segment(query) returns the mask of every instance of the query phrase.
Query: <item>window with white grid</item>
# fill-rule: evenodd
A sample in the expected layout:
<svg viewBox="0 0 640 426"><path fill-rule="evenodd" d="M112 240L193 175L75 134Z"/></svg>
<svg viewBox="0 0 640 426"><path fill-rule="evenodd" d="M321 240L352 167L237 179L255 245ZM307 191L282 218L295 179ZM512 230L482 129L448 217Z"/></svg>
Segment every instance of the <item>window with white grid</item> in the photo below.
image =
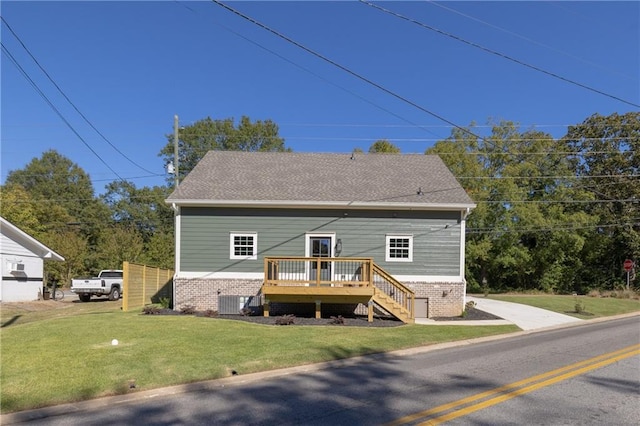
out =
<svg viewBox="0 0 640 426"><path fill-rule="evenodd" d="M230 233L230 259L244 259L253 260L257 259L257 233Z"/></svg>
<svg viewBox="0 0 640 426"><path fill-rule="evenodd" d="M412 262L413 254L413 236L407 235L386 235L386 253L385 260L388 262Z"/></svg>

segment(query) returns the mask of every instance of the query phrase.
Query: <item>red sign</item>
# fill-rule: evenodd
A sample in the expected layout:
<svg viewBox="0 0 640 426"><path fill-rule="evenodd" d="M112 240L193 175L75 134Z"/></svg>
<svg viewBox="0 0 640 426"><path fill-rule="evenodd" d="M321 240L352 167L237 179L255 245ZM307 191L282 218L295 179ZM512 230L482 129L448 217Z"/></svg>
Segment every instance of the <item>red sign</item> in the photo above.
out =
<svg viewBox="0 0 640 426"><path fill-rule="evenodd" d="M623 267L625 271L629 271L633 269L634 265L634 262L630 259L626 259L623 264Z"/></svg>

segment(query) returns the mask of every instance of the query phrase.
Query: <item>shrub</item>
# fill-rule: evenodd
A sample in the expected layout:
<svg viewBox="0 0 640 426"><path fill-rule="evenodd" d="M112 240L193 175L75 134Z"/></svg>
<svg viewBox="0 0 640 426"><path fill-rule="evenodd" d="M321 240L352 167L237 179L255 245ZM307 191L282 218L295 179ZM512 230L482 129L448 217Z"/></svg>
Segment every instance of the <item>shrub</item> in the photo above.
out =
<svg viewBox="0 0 640 426"><path fill-rule="evenodd" d="M472 309L476 307L476 302L472 301L467 301L465 305L465 311L469 309Z"/></svg>
<svg viewBox="0 0 640 426"><path fill-rule="evenodd" d="M589 297L600 297L602 296L599 290L593 289L592 290L591 289L587 295Z"/></svg>
<svg viewBox="0 0 640 426"><path fill-rule="evenodd" d="M160 314L161 312L161 308L157 306L151 305L147 305L149 306L145 306L142 311L143 313L144 314L149 315Z"/></svg>
<svg viewBox="0 0 640 426"><path fill-rule="evenodd" d="M574 304L575 313L582 314L583 314L586 312L584 303L582 302L576 297L575 300L575 306Z"/></svg>
<svg viewBox="0 0 640 426"><path fill-rule="evenodd" d="M345 325L345 320L343 316L339 315L336 317L337 316L332 316L331 315L329 324L340 325Z"/></svg>
<svg viewBox="0 0 640 426"><path fill-rule="evenodd" d="M290 325L294 324L295 320L295 315L291 314L287 314L277 318L275 322L276 325Z"/></svg>
<svg viewBox="0 0 640 426"><path fill-rule="evenodd" d="M240 310L240 314L243 316L249 316L253 315L253 310L249 308L245 307Z"/></svg>
<svg viewBox="0 0 640 426"><path fill-rule="evenodd" d="M167 297L163 297L159 299L160 306L165 309L167 309L171 307L171 298Z"/></svg>
<svg viewBox="0 0 640 426"><path fill-rule="evenodd" d="M185 306L181 307L180 312L185 315L192 315L196 313L196 310L194 306L190 305L183 305Z"/></svg>
<svg viewBox="0 0 640 426"><path fill-rule="evenodd" d="M216 317L218 317L219 314L218 311L212 310L213 309L208 309L204 311L203 316L211 318Z"/></svg>

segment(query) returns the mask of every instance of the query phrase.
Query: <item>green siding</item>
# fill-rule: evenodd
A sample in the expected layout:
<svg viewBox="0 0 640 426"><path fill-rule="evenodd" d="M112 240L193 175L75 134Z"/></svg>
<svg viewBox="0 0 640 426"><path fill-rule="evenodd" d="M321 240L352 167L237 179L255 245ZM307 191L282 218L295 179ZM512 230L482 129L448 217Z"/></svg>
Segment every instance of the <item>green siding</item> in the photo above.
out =
<svg viewBox="0 0 640 426"><path fill-rule="evenodd" d="M349 211L347 215L341 210L300 210L205 208L181 208L181 270L197 272L263 272L263 256L305 256L305 233L335 233L342 241L342 257L373 257L378 264L392 274L411 275L459 275L460 243L460 212L369 211L357 210ZM229 233L257 233L258 247L258 260L229 260ZM413 262L385 262L385 238L387 234L413 235Z"/></svg>

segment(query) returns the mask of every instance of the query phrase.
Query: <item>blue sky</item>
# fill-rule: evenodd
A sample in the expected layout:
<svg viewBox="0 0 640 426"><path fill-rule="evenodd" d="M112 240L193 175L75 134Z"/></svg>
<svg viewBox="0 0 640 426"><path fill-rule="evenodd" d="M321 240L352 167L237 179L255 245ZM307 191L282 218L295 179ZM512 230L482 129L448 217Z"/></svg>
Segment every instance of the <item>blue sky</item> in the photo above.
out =
<svg viewBox="0 0 640 426"><path fill-rule="evenodd" d="M463 127L473 122L483 127L492 120L512 120L526 129L534 127L561 138L569 125L578 124L592 114L637 111L640 100L640 2L383 2L375 3L414 21L408 21L356 1L324 2L228 2L224 3L344 68L339 68L210 1L68 2L1 1L1 15L71 102L107 140L96 133L58 91L2 22L1 103L1 176L3 184L9 171L21 168L50 148L56 150L90 173L97 194L111 181L123 177L140 187L165 184L164 162L158 155L171 133L175 113L183 126L209 116L214 119L249 117L253 120L271 119L278 124L287 147L299 152L351 152L356 146L366 151L376 139L389 139L405 153L420 153L451 133L451 125L431 114ZM607 94L600 94L537 71L425 28L432 27L493 51ZM36 91L6 54L10 53L74 130L70 129ZM355 74L385 89L376 88Z"/></svg>

